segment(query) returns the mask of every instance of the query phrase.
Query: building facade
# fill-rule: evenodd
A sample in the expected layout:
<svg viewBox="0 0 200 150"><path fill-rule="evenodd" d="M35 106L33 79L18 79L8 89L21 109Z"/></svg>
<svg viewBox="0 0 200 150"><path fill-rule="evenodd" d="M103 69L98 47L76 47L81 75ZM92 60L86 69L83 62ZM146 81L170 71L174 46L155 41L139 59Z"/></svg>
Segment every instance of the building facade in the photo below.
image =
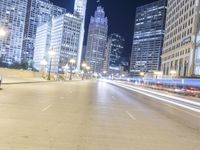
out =
<svg viewBox="0 0 200 150"><path fill-rule="evenodd" d="M124 47L125 39L119 35L115 33L113 35L112 33L110 37L111 41L110 44L112 44L108 47L110 47L109 62L109 72L110 74L115 73L119 73L122 67L122 56L124 49Z"/></svg>
<svg viewBox="0 0 200 150"><path fill-rule="evenodd" d="M35 45L35 50L33 59L34 63L34 68L37 70L41 70L43 64L41 63L44 61L46 61L47 62L49 58L48 57L48 52L50 48L51 40L51 36L52 22L47 22L49 23L46 23L42 25L37 28L36 38Z"/></svg>
<svg viewBox="0 0 200 150"><path fill-rule="evenodd" d="M195 55L194 70L194 75L196 76L200 76L200 22L199 24L200 20L200 2L198 1L197 0L195 4L196 6L197 12L197 16L196 20L197 24L198 22L197 27L196 42L195 47L196 45L195 50Z"/></svg>
<svg viewBox="0 0 200 150"><path fill-rule="evenodd" d="M108 37L105 51L104 56L103 72L104 74L108 74L109 72L110 61L110 57L111 45L112 41L110 37Z"/></svg>
<svg viewBox="0 0 200 150"><path fill-rule="evenodd" d="M79 47L80 37L81 31L82 19L75 16L71 14L65 14L58 17L53 18L51 22L49 22L39 27L38 27L36 39L36 46L37 50L35 52L34 57L35 65L34 65L38 70L42 67L41 66L40 62L45 59L48 62L50 62L50 57L48 54L49 50L54 51L55 55L51 56L52 60L52 67L51 71L54 73L63 72L63 67L67 65L68 64L70 59L75 59L77 65L78 61L78 57ZM44 38L43 40L40 38ZM44 39L46 39L45 43Z"/></svg>
<svg viewBox="0 0 200 150"><path fill-rule="evenodd" d="M81 63L82 53L84 40L85 28L85 20L86 14L87 0L75 0L74 7L74 15L77 16L77 17L82 19L81 31L80 35L79 46L78 56L77 69L80 69Z"/></svg>
<svg viewBox="0 0 200 150"><path fill-rule="evenodd" d="M28 0L14 0L16 1L10 0L1 0L0 3L0 27L4 29L6 32L6 36L0 38L0 53L1 61L3 61L5 63L10 64L21 61L22 45L24 32L26 15L27 5Z"/></svg>
<svg viewBox="0 0 200 150"><path fill-rule="evenodd" d="M87 40L87 44L86 61L90 64L92 72L101 73L103 70L104 60L104 56L107 42L108 26L108 21L106 16L105 18L105 13L103 8L100 6L98 6L94 16L95 17L91 17L90 21L88 35Z"/></svg>
<svg viewBox="0 0 200 150"><path fill-rule="evenodd" d="M197 31L198 24L199 22L198 9L199 1L195 0L168 0L168 5L167 3L168 11L167 9L166 28L166 32L164 41L164 45L162 57L162 70L164 74L165 75L169 76L176 72L175 76L192 76L192 75L194 71L194 64L195 44L195 39Z"/></svg>
<svg viewBox="0 0 200 150"><path fill-rule="evenodd" d="M48 22L54 17L56 17L66 13L66 9L59 7L55 5L48 0L29 0L28 2L25 29L23 42L22 59L32 61L33 59L35 47L36 31L38 26L44 23Z"/></svg>
<svg viewBox="0 0 200 150"><path fill-rule="evenodd" d="M159 0L154 2L137 8L136 11L135 27L134 32L133 44L131 57L130 66L130 73L134 75L138 75L141 72L153 72L159 70L160 70L161 60L161 54L163 46L164 35L165 31L166 9L166 0Z"/></svg>

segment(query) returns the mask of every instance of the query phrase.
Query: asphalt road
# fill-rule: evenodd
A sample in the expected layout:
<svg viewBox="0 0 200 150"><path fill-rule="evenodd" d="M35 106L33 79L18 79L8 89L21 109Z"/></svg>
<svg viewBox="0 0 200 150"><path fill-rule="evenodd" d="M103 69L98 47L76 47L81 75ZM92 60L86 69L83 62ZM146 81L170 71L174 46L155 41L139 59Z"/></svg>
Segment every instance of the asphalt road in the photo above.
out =
<svg viewBox="0 0 200 150"><path fill-rule="evenodd" d="M42 83L32 84L4 85L3 90L0 91L0 150L200 150L200 119L199 114L187 111L177 107L158 102L147 96L112 85L103 82L75 81L76 82L56 83Z"/></svg>

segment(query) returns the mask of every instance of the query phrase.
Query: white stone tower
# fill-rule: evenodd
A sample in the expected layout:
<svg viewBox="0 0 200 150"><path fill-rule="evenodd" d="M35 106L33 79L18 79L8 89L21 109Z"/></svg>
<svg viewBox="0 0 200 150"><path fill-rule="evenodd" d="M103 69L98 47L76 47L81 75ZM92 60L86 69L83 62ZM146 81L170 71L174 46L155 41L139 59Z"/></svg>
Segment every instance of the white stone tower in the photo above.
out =
<svg viewBox="0 0 200 150"><path fill-rule="evenodd" d="M85 20L86 14L87 0L75 0L74 9L74 14L81 18L82 18L82 22L81 29L80 38L79 47L77 67L78 71L80 68L81 62L81 58L83 46L84 39L85 27Z"/></svg>

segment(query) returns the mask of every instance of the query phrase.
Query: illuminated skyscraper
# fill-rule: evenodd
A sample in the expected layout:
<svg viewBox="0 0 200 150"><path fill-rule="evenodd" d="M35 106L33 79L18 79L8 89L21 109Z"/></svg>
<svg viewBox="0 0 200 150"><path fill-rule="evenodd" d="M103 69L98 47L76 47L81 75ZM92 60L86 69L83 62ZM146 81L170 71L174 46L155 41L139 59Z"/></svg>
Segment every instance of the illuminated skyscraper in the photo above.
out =
<svg viewBox="0 0 200 150"><path fill-rule="evenodd" d="M164 36L165 32L166 8L166 0L159 0L154 2L137 8L136 11L135 27L134 32L133 44L131 58L130 66L130 70L131 74L136 75L137 75L141 72L153 72L159 70L160 70L161 60L161 52L162 52Z"/></svg>
<svg viewBox="0 0 200 150"><path fill-rule="evenodd" d="M104 56L106 48L107 41L108 27L108 21L106 16L105 18L105 13L103 8L100 6L98 6L96 11L94 17L91 17L88 34L87 42L87 46L86 51L87 49L86 56L86 60L90 65L93 72L100 73L103 71L104 60Z"/></svg>
<svg viewBox="0 0 200 150"><path fill-rule="evenodd" d="M53 16L54 17L59 16L66 13L66 9L63 8L55 5L53 5L53 3L48 0L29 0L28 3L26 20L24 36L23 45L22 55L22 59L29 60L30 62L33 58L35 46L36 32L38 26L51 20Z"/></svg>
<svg viewBox="0 0 200 150"><path fill-rule="evenodd" d="M41 66L41 64L40 64L44 59L48 62L49 62L49 58L48 53L50 49L54 51L56 53L55 54L52 58L52 67L51 71L55 73L59 73L58 72L62 73L63 71L63 66L65 66L68 64L70 59L75 59L77 64L78 60L78 54L80 37L81 29L82 19L79 18L71 14L65 14L58 17L54 17L51 21L38 27L37 31L36 40L36 48L34 56L34 65L37 70L40 70Z"/></svg>
<svg viewBox="0 0 200 150"><path fill-rule="evenodd" d="M111 73L120 72L121 67L122 63L122 55L124 48L125 39L119 35L115 33L113 35L112 33L110 37L111 41L110 51L109 58L110 56L109 61L110 59L109 64L109 72Z"/></svg>
<svg viewBox="0 0 200 150"><path fill-rule="evenodd" d="M167 7L168 7L166 19L166 32L164 42L164 46L162 54L162 70L164 74L165 75L169 76L174 75L170 72L175 72L177 77L178 76L192 76L193 72L193 70L195 74L200 75L199 57L198 38L197 36L197 45L195 45L195 38L198 31L199 17L199 0L168 0L168 2ZM197 48L196 51L196 63L194 57L195 52L195 48ZM195 65L195 72L194 69L194 63Z"/></svg>
<svg viewBox="0 0 200 150"><path fill-rule="evenodd" d="M87 0L75 0L74 9L74 14L78 17L82 19L81 31L80 36L79 45L78 56L77 69L80 69L81 60L83 47L84 38L85 28L85 18L86 14Z"/></svg>
<svg viewBox="0 0 200 150"><path fill-rule="evenodd" d="M28 0L0 0L0 27L3 28L6 32L6 36L2 38L1 36L0 39L0 55L1 61L3 61L5 63L11 64L15 62L20 62L21 60L21 54L23 38L25 24L26 14L26 9Z"/></svg>

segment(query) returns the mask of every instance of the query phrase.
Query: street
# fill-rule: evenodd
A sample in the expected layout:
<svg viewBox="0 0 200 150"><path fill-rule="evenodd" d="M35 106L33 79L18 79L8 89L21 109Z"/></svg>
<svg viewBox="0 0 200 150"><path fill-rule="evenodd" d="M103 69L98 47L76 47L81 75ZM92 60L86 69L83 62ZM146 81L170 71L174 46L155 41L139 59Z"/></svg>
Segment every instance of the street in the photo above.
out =
<svg viewBox="0 0 200 150"><path fill-rule="evenodd" d="M156 101L146 95L118 87L105 82L91 81L70 81L66 82L56 82L44 83L4 85L0 95L0 150L200 150L200 118L198 113L181 109L169 104L165 104Z"/></svg>

